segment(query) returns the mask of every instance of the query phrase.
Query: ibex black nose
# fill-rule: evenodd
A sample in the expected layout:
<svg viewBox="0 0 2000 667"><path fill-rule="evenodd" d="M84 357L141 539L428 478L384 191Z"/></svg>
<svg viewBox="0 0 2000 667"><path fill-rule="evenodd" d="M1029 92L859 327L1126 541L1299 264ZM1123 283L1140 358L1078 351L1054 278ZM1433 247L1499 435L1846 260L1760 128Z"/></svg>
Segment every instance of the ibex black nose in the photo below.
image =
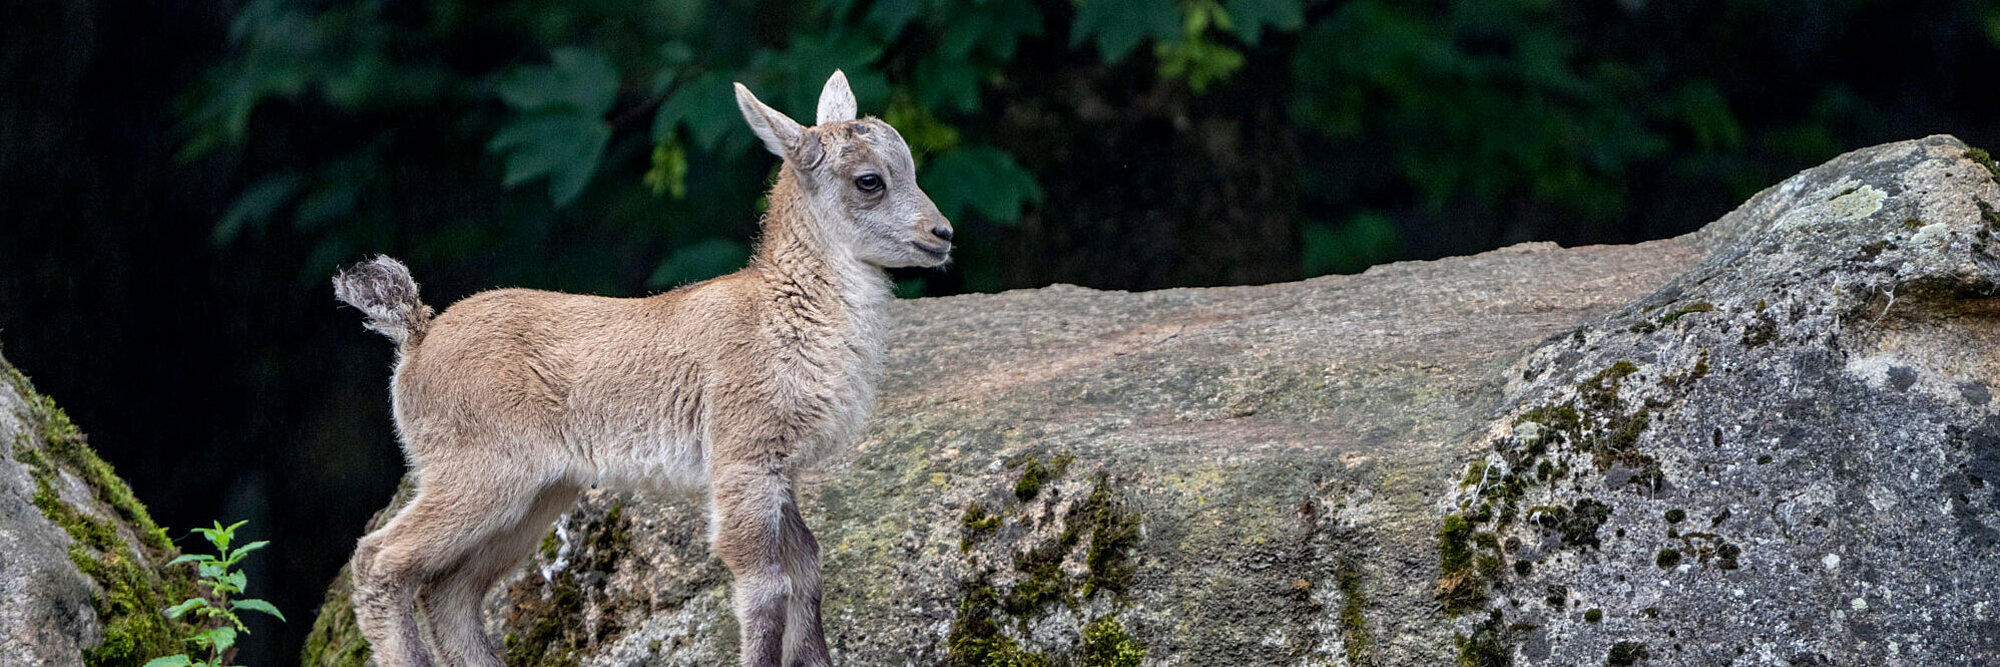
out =
<svg viewBox="0 0 2000 667"><path fill-rule="evenodd" d="M930 232L937 237L948 242L953 240L953 231L951 227L942 225L931 228Z"/></svg>

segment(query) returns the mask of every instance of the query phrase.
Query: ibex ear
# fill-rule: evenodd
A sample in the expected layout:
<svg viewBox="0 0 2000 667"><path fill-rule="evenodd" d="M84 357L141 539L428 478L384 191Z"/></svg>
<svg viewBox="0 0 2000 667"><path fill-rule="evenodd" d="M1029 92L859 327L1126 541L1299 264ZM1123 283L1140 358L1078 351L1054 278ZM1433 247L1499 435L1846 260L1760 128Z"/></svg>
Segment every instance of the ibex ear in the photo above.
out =
<svg viewBox="0 0 2000 667"><path fill-rule="evenodd" d="M842 71L836 70L827 81L818 102L816 124L825 124L833 122L850 121L857 117L857 102L851 90L847 79Z"/></svg>
<svg viewBox="0 0 2000 667"><path fill-rule="evenodd" d="M794 120L759 101L741 82L734 84L737 103L747 123L771 153L781 158L788 158L788 149L796 146L804 128Z"/></svg>

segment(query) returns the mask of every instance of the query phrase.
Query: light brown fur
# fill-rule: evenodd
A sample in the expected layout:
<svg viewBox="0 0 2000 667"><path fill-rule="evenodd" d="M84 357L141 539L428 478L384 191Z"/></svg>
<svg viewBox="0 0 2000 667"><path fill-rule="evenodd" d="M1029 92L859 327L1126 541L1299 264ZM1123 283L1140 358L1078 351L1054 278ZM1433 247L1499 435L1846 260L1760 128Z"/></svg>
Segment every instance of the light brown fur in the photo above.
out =
<svg viewBox="0 0 2000 667"><path fill-rule="evenodd" d="M891 287L883 267L942 265L950 249L950 225L917 186L908 148L892 128L873 118L857 120L845 78L836 71L820 101L818 126L804 129L738 87L738 105L765 146L784 160L750 265L739 272L648 298L621 299L517 289L476 293L432 320L405 268L384 256L335 277L336 295L368 313L371 327L401 343L392 392L397 425L418 487L413 501L381 529L363 538L352 560L357 618L382 667L501 664L480 626L478 604L491 585L524 558L552 521L589 485L706 487L710 491L712 548L735 576L735 611L741 626L741 665L762 667L830 665L820 623L819 548L793 502L792 481L804 465L858 438L870 412L883 360ZM437 650L428 648L415 614L420 600Z"/></svg>

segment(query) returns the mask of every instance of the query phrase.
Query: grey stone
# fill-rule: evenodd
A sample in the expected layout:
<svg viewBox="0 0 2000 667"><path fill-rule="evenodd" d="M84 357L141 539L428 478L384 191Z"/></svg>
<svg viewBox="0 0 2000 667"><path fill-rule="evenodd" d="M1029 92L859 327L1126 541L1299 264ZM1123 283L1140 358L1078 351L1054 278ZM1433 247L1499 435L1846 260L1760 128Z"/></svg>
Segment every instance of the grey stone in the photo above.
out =
<svg viewBox="0 0 2000 667"><path fill-rule="evenodd" d="M916 665L959 664L1120 664L1119 648L1151 665L1226 665L1655 664L1975 665L2000 663L2000 420L1986 388L2000 381L2000 249L1988 244L2000 227L2000 187L1956 139L1941 136L1859 150L1786 180L1693 235L1635 245L1564 249L1545 243L1281 285L1127 293L1061 287L898 303L891 364L869 438L800 486L804 513L825 545L827 633L840 665ZM714 665L734 660L726 574L708 553L699 498L593 492L563 523L564 535L489 598L490 628L508 639L513 664ZM359 655L337 584L308 665Z"/></svg>

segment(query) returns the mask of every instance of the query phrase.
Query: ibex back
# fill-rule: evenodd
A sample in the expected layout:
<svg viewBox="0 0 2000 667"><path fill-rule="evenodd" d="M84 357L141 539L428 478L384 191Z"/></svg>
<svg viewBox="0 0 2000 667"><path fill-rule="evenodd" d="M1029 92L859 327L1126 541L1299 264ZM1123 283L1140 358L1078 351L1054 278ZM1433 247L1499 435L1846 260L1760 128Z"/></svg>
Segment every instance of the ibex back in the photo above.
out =
<svg viewBox="0 0 2000 667"><path fill-rule="evenodd" d="M620 299L515 289L489 291L464 299L433 319L406 267L384 256L352 268L334 278L336 296L366 313L369 326L400 344L392 390L395 420L418 488L412 501L383 527L362 539L351 563L357 619L381 667L500 666L491 641L482 631L478 605L493 583L520 562L584 487L596 485L707 487L712 548L734 575L734 609L741 626L741 665L762 667L830 665L821 626L819 548L795 506L791 482L802 466L861 435L883 361L891 286L884 267L944 265L950 252L951 226L917 184L910 150L895 129L874 118L855 119L856 104L843 74L835 72L819 99L816 127L803 127L736 86L737 105L766 148L784 160L747 269L648 298ZM420 597L436 653L426 643L416 615Z"/></svg>

